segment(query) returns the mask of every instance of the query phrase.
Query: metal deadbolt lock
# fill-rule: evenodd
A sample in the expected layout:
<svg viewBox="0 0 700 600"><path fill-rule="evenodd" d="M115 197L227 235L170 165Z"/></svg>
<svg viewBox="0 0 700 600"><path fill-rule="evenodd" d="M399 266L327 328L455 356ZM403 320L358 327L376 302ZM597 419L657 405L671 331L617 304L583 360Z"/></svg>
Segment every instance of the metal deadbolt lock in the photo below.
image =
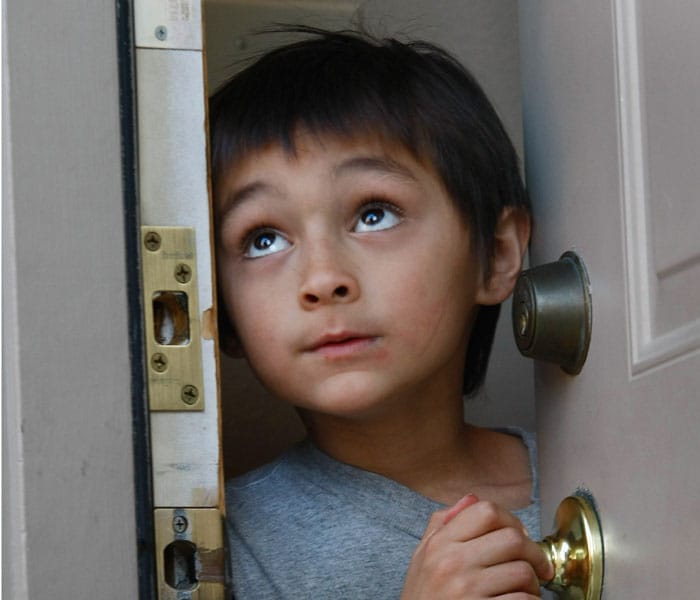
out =
<svg viewBox="0 0 700 600"><path fill-rule="evenodd" d="M584 263L576 253L567 251L555 262L544 264L522 272L516 283L513 296L512 311L513 330L518 349L525 356L557 364L567 373L574 375L580 372L586 360L590 341L592 318L590 284Z"/></svg>

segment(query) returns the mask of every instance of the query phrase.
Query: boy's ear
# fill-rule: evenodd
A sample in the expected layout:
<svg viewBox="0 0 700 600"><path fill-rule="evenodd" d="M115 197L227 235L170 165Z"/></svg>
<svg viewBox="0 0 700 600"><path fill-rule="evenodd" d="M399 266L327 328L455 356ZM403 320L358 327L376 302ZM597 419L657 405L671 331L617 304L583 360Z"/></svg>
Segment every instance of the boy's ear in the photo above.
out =
<svg viewBox="0 0 700 600"><path fill-rule="evenodd" d="M490 260L489 268L477 294L477 303L484 305L493 305L502 303L511 293L522 268L522 264L529 240L531 228L531 220L529 215L526 211L513 207L506 207L499 217L494 236L493 254Z"/></svg>

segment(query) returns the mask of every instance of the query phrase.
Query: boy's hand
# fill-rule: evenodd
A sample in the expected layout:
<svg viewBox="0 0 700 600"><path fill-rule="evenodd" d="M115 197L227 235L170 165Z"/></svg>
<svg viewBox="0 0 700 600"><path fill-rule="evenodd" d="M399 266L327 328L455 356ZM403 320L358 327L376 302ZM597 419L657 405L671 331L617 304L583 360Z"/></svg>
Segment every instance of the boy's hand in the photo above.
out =
<svg viewBox="0 0 700 600"><path fill-rule="evenodd" d="M488 598L500 598L504 600L532 600L540 597L539 579L550 579L552 568L543 551L527 535L520 521L508 511L490 502L480 501L470 494L450 508L434 513L409 565L401 600L442 599L466 600Z"/></svg>

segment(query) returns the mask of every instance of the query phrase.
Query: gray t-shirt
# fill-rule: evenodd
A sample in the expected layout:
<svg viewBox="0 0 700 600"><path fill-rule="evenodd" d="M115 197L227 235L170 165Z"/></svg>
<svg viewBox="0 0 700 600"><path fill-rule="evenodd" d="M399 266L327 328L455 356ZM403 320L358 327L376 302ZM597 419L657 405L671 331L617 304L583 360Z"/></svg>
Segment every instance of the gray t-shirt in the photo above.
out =
<svg viewBox="0 0 700 600"><path fill-rule="evenodd" d="M329 600L396 599L400 596L408 564L432 513L445 507L388 478L339 462L318 450L310 441L303 441L270 464L227 482L226 495L233 590L236 600L299 599ZM529 449L533 483L533 493L530 506L515 512L535 540L539 538L539 502L537 488L536 449L533 435L516 429L506 429L508 433L521 437Z"/></svg>

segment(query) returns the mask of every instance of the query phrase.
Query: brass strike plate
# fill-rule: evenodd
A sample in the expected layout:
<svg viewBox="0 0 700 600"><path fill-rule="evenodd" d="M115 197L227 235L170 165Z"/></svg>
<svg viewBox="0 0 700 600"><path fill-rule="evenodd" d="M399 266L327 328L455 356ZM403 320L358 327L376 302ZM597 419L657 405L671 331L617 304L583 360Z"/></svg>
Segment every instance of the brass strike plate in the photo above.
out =
<svg viewBox="0 0 700 600"><path fill-rule="evenodd" d="M226 591L225 578L225 555L223 541L223 523L220 512L214 508L159 508L154 510L157 576L159 600L224 600Z"/></svg>
<svg viewBox="0 0 700 600"><path fill-rule="evenodd" d="M141 231L144 305L149 399L150 411L200 411L204 409L203 383L201 361L201 328L199 316L194 228L184 227L162 227L144 226Z"/></svg>

